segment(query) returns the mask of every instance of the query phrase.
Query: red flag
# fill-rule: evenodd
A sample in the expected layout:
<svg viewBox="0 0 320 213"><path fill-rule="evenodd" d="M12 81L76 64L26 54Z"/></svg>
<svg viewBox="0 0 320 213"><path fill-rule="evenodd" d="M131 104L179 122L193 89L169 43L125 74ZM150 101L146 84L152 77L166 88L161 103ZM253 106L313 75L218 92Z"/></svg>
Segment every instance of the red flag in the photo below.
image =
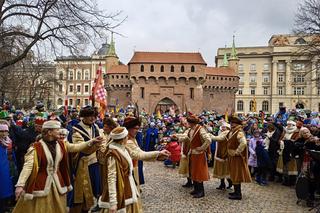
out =
<svg viewBox="0 0 320 213"><path fill-rule="evenodd" d="M104 85L102 75L102 67L100 62L99 67L99 68L97 71L97 76L93 90L94 91L93 95L94 94L95 101L97 101L100 105L100 118L103 119L107 108L106 91L104 87Z"/></svg>
<svg viewBox="0 0 320 213"><path fill-rule="evenodd" d="M64 110L64 115L67 116L68 114L68 98L69 97L65 96Z"/></svg>

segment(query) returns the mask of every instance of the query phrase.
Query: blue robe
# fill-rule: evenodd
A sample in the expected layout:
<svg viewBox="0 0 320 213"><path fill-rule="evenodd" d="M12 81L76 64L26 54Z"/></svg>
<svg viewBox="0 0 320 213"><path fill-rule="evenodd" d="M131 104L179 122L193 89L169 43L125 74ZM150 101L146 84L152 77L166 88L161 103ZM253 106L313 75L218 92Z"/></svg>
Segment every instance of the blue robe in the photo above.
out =
<svg viewBox="0 0 320 213"><path fill-rule="evenodd" d="M10 173L9 163L7 151L7 148L2 145L0 145L0 199L8 198L12 196L13 196L13 185Z"/></svg>
<svg viewBox="0 0 320 213"><path fill-rule="evenodd" d="M138 161L138 167L139 179L140 185L144 184L145 183L144 179L143 166L143 161L139 160ZM143 149L143 133L140 131L139 131L136 136L136 139L138 144L141 149Z"/></svg>
<svg viewBox="0 0 320 213"><path fill-rule="evenodd" d="M158 138L158 129L156 128L150 128L152 127L148 128L147 132L146 133L146 142L144 148L145 151L154 151L155 149L155 145L157 144Z"/></svg>

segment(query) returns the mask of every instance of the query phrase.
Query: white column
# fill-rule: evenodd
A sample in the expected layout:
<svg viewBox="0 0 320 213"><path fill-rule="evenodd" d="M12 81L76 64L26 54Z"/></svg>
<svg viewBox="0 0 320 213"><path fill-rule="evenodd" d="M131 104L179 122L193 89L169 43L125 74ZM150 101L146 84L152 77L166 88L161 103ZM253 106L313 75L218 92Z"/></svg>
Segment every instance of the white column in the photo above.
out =
<svg viewBox="0 0 320 213"><path fill-rule="evenodd" d="M292 88L291 81L292 83L291 74L291 60L286 60L286 67L285 82L286 82L285 95L288 96L288 95L291 96L292 94Z"/></svg>
<svg viewBox="0 0 320 213"><path fill-rule="evenodd" d="M272 89L271 94L273 95L277 95L277 69L278 61L274 60L276 61L272 61L273 67L272 65L271 81L271 91Z"/></svg>

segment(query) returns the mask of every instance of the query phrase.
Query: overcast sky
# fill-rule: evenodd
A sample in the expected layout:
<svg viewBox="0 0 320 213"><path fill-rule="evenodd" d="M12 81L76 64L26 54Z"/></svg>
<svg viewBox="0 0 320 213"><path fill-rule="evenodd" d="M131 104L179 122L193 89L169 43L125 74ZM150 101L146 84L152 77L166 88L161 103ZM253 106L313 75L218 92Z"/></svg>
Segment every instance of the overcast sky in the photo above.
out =
<svg viewBox="0 0 320 213"><path fill-rule="evenodd" d="M139 51L166 51L189 52L200 52L206 61L210 66L214 66L214 59L218 48L226 45L230 47L232 43L232 35L235 34L236 38L236 46L265 46L272 34L286 34L291 32L293 26L295 13L299 4L303 0L97 0L100 8L111 12L122 11L120 18L127 17L127 20L115 30L124 36L115 35L116 49L117 53L121 61L127 64L131 58L134 50Z"/></svg>

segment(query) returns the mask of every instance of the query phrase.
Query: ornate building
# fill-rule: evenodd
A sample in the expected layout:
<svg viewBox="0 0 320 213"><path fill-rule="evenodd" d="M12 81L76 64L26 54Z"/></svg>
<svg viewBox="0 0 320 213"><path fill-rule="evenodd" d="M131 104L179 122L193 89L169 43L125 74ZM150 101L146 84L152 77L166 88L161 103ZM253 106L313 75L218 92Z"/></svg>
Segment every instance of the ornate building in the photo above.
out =
<svg viewBox="0 0 320 213"><path fill-rule="evenodd" d="M239 61L238 74L240 79L239 86L239 90L236 95L235 103L236 107L236 112L241 113L245 113L262 110L268 113L274 113L278 111L280 106L284 106L290 109L295 108L302 108L314 111L320 111L320 104L319 97L320 91L316 81L319 77L318 63L317 59L310 60L308 56L298 54L301 47L306 45L310 37L302 37L291 35L273 35L269 41L268 46L252 47L237 47ZM230 52L230 48L218 48L216 59L216 64L219 65L223 63L223 55Z"/></svg>
<svg viewBox="0 0 320 213"><path fill-rule="evenodd" d="M105 74L105 84L107 91L107 99L109 108L126 107L130 104L137 103L139 107L149 113L155 112L159 110L164 111L173 106L175 110L184 111L187 109L195 113L199 113L204 109L217 111L223 114L227 109L230 113L234 108L234 100L238 87L239 79L235 71L237 67L238 60L235 56L228 61L225 54L224 64L218 68L212 67L208 67L200 53L172 52L135 52L128 65L121 64L115 50L115 45L113 39L106 51L106 55L101 55L89 57L83 60L74 58L74 63L70 66L71 60L57 60L57 71L65 74L67 69L69 72L68 77L66 76L64 85L68 90L69 105L83 105L87 103L89 98L89 93L82 94L83 88L87 85L91 91L92 84L95 77L95 71L98 67L99 62L103 63ZM77 77L78 72L85 76L86 70L89 74L89 79L83 79ZM76 75L76 80L71 80L70 73ZM70 89L70 87L76 88L76 92ZM61 104L62 97L56 97L61 99L59 103ZM235 46L232 49L235 54ZM84 92L89 91L85 89Z"/></svg>

